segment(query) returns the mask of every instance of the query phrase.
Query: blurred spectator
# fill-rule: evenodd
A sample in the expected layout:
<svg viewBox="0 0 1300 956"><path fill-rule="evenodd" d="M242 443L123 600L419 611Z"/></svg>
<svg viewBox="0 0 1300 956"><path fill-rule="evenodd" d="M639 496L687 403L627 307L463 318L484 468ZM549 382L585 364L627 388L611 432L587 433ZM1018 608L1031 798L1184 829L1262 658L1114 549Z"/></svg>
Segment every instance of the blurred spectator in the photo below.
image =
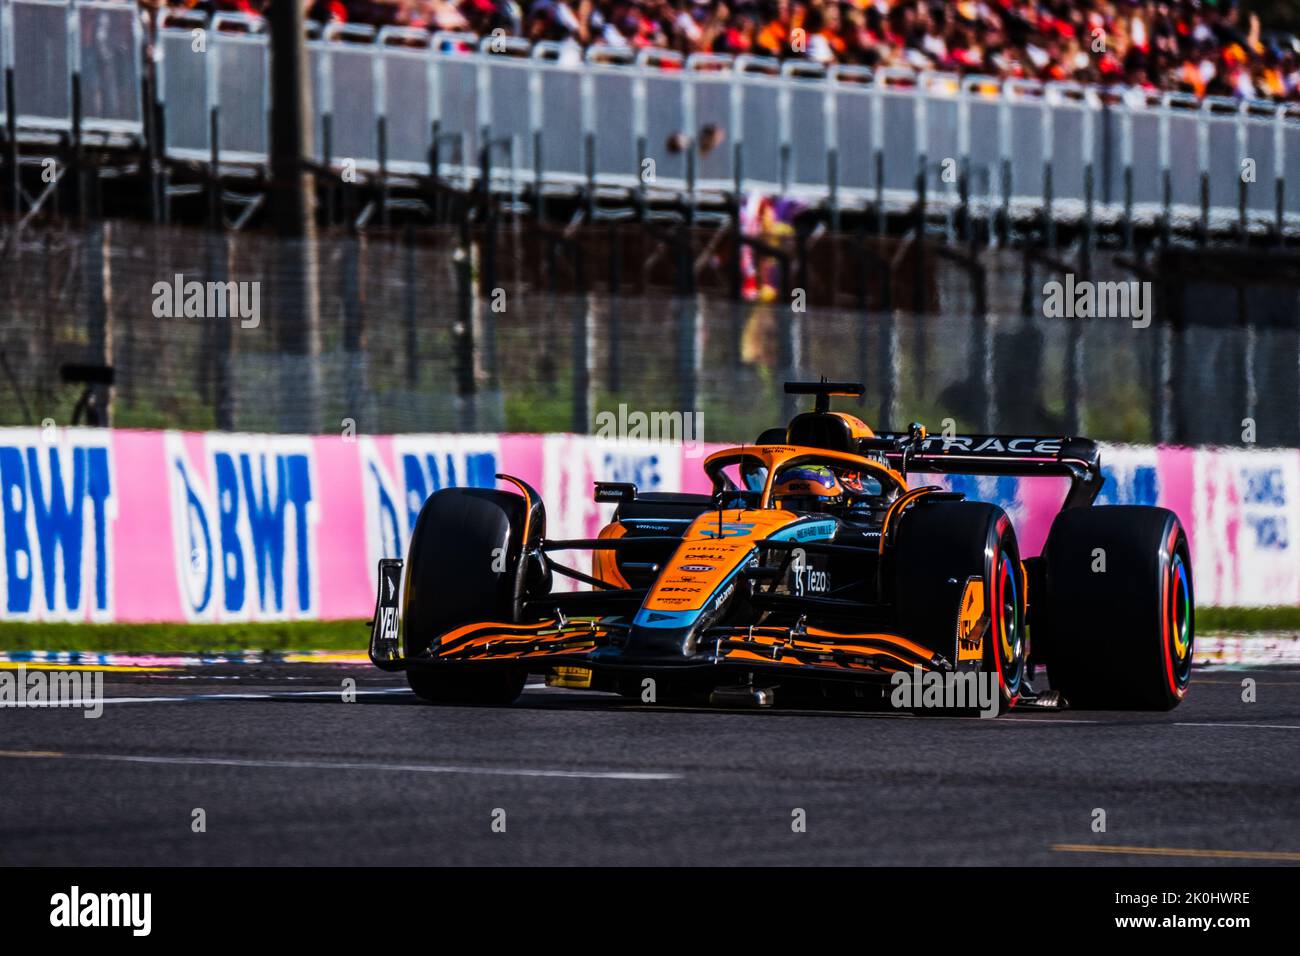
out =
<svg viewBox="0 0 1300 956"><path fill-rule="evenodd" d="M455 0L303 0L314 20L406 25L434 31L494 32L563 43L575 59L583 46L602 45L633 49L662 48L685 54L704 52L803 59L823 64L843 63L1049 80L1064 80L1244 98L1300 99L1300 40L1289 34L1266 31L1256 16L1243 13L1236 0L845 0ZM199 7L254 13L266 0L189 0Z"/></svg>

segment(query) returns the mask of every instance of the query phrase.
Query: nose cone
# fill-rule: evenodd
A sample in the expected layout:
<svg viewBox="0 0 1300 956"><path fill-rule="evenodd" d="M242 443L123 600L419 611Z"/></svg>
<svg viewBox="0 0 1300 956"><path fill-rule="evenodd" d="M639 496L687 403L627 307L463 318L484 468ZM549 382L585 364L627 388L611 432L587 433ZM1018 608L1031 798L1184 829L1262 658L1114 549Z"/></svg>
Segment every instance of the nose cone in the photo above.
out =
<svg viewBox="0 0 1300 956"><path fill-rule="evenodd" d="M625 646L625 656L654 657L663 660L681 660L695 656L700 633L720 618L735 592L741 570L755 554L755 543L798 520L793 513L777 510L728 509L701 514L686 531L680 545L655 582L632 623Z"/></svg>

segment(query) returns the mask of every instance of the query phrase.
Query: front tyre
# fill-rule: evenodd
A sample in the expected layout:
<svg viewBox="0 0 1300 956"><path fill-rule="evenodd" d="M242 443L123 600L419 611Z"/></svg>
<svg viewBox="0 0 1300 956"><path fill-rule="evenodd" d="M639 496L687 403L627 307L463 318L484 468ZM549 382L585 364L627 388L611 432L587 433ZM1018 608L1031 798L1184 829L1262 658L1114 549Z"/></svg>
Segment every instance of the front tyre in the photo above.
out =
<svg viewBox="0 0 1300 956"><path fill-rule="evenodd" d="M425 502L412 533L406 560L406 585L402 618L407 658L427 652L436 637L460 625L484 621L515 622L519 617L516 582L524 513L524 500L516 495L488 489L454 487L438 491Z"/></svg>
<svg viewBox="0 0 1300 956"><path fill-rule="evenodd" d="M1025 675L1028 646L1026 630L1026 585L1015 533L1008 516L998 506L984 502L943 500L925 501L924 497L898 517L897 538L892 558L896 582L896 601L903 632L922 645L936 649L960 670L996 675L999 711L1007 711L1019 700Z"/></svg>
<svg viewBox="0 0 1300 956"><path fill-rule="evenodd" d="M520 618L523 535L525 504L520 496L496 490L454 487L438 491L425 502L413 531L408 550L402 627L407 659L428 654L440 636L462 625L484 622L515 623ZM465 668L447 664L425 667L415 664L407 672L411 689L422 699L436 703L509 704L520 695L526 679L525 669L480 665Z"/></svg>
<svg viewBox="0 0 1300 956"><path fill-rule="evenodd" d="M1189 689L1194 641L1194 596L1188 540L1175 514L1165 509L1142 506L1106 506L1069 509L1056 517L1044 550L1047 597L1046 657L1051 687L1061 691L1072 707L1169 711L1180 703Z"/></svg>

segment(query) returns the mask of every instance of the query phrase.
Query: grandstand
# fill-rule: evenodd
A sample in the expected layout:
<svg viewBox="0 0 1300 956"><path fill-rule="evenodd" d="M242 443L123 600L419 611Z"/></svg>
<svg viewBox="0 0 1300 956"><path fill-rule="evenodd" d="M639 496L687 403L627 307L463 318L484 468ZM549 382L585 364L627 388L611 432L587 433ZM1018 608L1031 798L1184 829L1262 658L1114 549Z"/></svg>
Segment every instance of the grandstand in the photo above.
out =
<svg viewBox="0 0 1300 956"><path fill-rule="evenodd" d="M797 370L810 325L779 308L795 301L818 311L817 328L856 342L851 377L879 382L878 420L896 421L905 364L942 389L945 404L990 431L1016 420L1025 431L1084 430L1089 415L1151 404L1108 438L1225 442L1246 415L1295 395L1295 239L1300 233L1300 105L1293 101L1066 76L947 59L822 57L794 33L756 53L652 29L644 42L553 29L567 7L534 5L503 25L496 7L314 7L320 19L276 31L256 11L142 7L118 0L0 0L4 296L10 304L0 331L0 372L19 396L12 420L32 423L53 407L61 364L115 367L122 422L151 423L162 407L199 427L315 431L357 406L371 376L400 385L365 411L385 427L506 428L506 408L545 409L528 427L583 429L597 389L682 387L680 407L696 407L700 341L725 350L736 367ZM209 328L157 322L148 304L154 283L181 274L264 284L268 334L221 339ZM1178 334L1136 337L1124 362L1100 325L1088 332L1037 307L1047 279L1150 283L1155 323ZM672 341L671 378L653 379L630 358ZM309 123L271 121L287 91L307 94ZM1200 403L1206 384L1241 395L1213 422ZM1294 414L1284 408L1265 415L1278 443L1294 443ZM969 360L933 364L936 340L968 342ZM301 386L318 357L332 392ZM1007 380L969 377L994 354ZM272 63L302 63L290 82L272 83ZM156 356L168 354L175 378L154 382ZM272 378L285 390L270 407L260 396ZM1042 400L1041 383L1059 381L1063 396ZM615 8L583 6L583 22ZM271 16L298 16L297 7L279 3ZM451 10L463 19L411 18ZM817 361L847 360L838 347ZM494 304L508 292L508 319Z"/></svg>
<svg viewBox="0 0 1300 956"><path fill-rule="evenodd" d="M353 187L356 209L386 221L391 212L429 205L429 186L489 190L511 211L543 213L549 201L627 216L657 209L696 222L736 214L746 195L785 196L839 218L858 214L884 232L897 219L1003 238L1028 228L1111 230L1131 246L1134 230L1281 238L1300 228L1300 104L1293 103L1294 41L1243 22L1235 11L1172 3L1163 19L1117 18L1105 4L875 4L850 9L780 2L771 5L595 4L533 3L336 3L313 5L307 40L314 110L312 155L318 172ZM6 81L3 99L11 206L29 210L65 188L34 175L53 156L58 177L90 169L84 195L104 197L104 182L144 182L155 219L166 220L177 202L238 226L259 214L269 165L270 59L267 23L251 10L146 9L110 0L2 0L0 26ZM1105 53L1075 51L1065 71L1058 60L1092 30L1101 30ZM1208 56L1199 83L1182 82L1178 56Z"/></svg>
<svg viewBox="0 0 1300 956"><path fill-rule="evenodd" d="M1101 0L917 2L913 0L831 3L794 0L742 0L732 3L659 2L466 0L462 2L386 2L382 0L331 0L312 4L310 15L320 23L340 22L474 33L481 37L494 33L616 49L670 49L685 56L698 53L761 56L883 68L905 68L1091 84L1120 84L1164 91L1247 98L1294 99L1300 86L1300 50L1293 35L1262 29L1258 17L1242 13L1238 5L1197 3L1115 4ZM214 11L256 13L259 3L215 3Z"/></svg>

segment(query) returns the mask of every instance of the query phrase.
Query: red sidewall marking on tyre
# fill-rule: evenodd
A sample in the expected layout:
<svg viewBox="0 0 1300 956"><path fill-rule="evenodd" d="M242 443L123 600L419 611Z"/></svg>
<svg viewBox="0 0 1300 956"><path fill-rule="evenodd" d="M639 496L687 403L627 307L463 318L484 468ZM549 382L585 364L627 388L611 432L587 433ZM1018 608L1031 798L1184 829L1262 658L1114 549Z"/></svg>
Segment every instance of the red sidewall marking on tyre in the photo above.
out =
<svg viewBox="0 0 1300 956"><path fill-rule="evenodd" d="M990 602L990 638L993 642L995 661L1001 695L1009 706L1015 706L1020 696L1018 690L1013 694L1009 692L1002 660L1001 649L1004 625L1003 616L1006 572L1010 569L1011 562L1005 559L999 542L994 558L992 596L994 600ZM999 522L999 531L1003 523Z"/></svg>
<svg viewBox="0 0 1300 956"><path fill-rule="evenodd" d="M1181 567L1185 573L1185 564L1179 562L1176 548L1179 526L1174 525L1165 544L1169 558L1162 579L1161 610L1161 636L1166 678L1171 693L1180 700L1186 695L1187 686L1180 687L1174 672L1173 649L1173 635L1177 625L1177 605L1179 594L1175 587L1177 570Z"/></svg>

